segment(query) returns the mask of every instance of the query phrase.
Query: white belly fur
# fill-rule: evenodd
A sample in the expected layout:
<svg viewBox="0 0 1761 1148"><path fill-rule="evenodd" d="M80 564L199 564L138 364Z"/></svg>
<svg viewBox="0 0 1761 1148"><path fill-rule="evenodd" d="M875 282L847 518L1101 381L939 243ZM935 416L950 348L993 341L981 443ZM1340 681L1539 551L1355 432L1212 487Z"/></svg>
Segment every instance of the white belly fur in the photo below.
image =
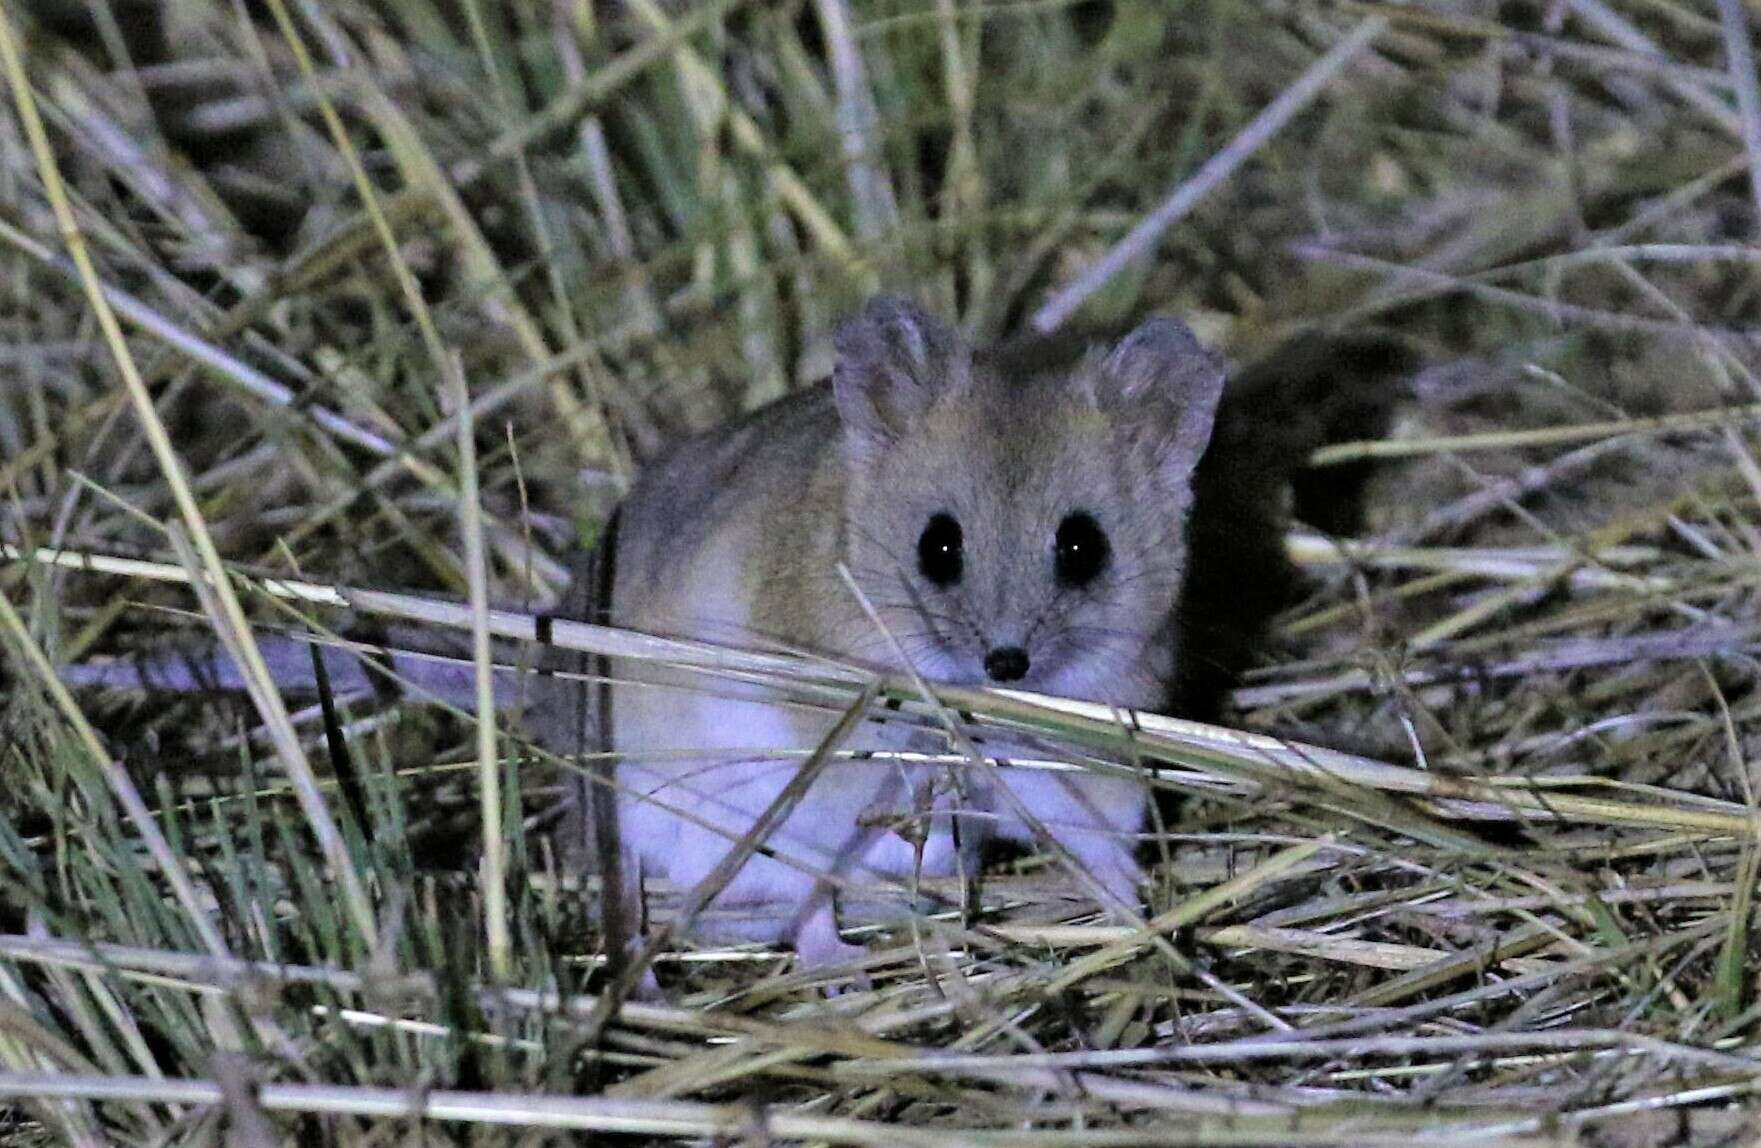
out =
<svg viewBox="0 0 1761 1148"><path fill-rule="evenodd" d="M838 721L838 714L767 703L761 690L695 673L613 663L614 681L640 677L647 684L614 686L611 709L614 744L619 753L620 830L626 849L639 858L644 875L663 875L682 890L701 882L783 790ZM816 874L860 883L907 877L920 863L916 851L904 837L876 823L876 811L908 812L914 805L912 792L931 783L929 772L883 760L835 761L824 768L790 814L762 844L795 865L758 854L749 858L715 900L725 907L773 902L787 908L741 936L787 942L799 923L794 913L816 892ZM722 575L738 567L712 546L673 591L641 596L626 624L666 632L667 620L690 616L689 635L722 641L750 631L745 600L735 579ZM920 873L944 876L955 869L951 835L944 822L925 844ZM868 721L841 747L848 750L900 749L900 736Z"/></svg>

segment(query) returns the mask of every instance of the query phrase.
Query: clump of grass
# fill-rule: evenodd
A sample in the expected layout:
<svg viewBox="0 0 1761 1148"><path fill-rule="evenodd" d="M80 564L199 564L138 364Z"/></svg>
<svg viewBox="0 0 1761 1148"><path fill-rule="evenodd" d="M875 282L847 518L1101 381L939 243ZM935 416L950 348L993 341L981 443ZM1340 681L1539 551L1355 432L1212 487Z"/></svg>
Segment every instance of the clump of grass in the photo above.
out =
<svg viewBox="0 0 1761 1148"><path fill-rule="evenodd" d="M376 1143L391 1137L561 1142L579 1131L848 1143L1289 1144L1649 1142L1664 1112L1693 1144L1740 1134L1753 1089L1756 676L1755 253L1761 125L1740 3L1710 14L1670 2L1481 6L894 2L266 4L90 2L0 8L10 98L0 124L0 414L5 674L0 781L0 1090L16 1143ZM1143 918L1110 910L1051 856L989 872L974 904L956 882L839 891L849 933L875 942L862 966L797 976L784 953L685 946L659 959L671 1001L607 1007L593 883L560 860L549 832L570 769L507 729L366 691L293 711L251 661L256 632L362 633L389 624L519 645L640 464L660 444L823 375L831 322L880 286L912 291L980 337L1175 310L1244 364L1302 332L1397 331L1429 360L1387 441L1330 446L1317 467L1380 459L1357 536L1292 538L1312 588L1233 700L1231 731L1026 697L874 683L817 662L558 625L557 644L767 678L834 712L869 690L926 727L1029 729L1047 746L1037 768L1139 769L1185 801L1155 835L1157 888ZM59 688L49 664L195 642L226 643L253 678L246 702L141 700ZM702 892L649 883L655 924L702 910Z"/></svg>

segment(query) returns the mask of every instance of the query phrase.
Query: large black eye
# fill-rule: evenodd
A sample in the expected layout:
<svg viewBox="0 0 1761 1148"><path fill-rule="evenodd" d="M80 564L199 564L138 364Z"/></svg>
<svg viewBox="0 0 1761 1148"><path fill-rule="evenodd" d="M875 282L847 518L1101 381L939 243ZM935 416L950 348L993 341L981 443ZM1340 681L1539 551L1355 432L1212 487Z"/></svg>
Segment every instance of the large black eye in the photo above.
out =
<svg viewBox="0 0 1761 1148"><path fill-rule="evenodd" d="M1059 525L1055 536L1055 571L1058 582L1065 587L1081 587L1092 581L1107 565L1111 547L1099 525L1089 513L1078 511L1065 517Z"/></svg>
<svg viewBox="0 0 1761 1148"><path fill-rule="evenodd" d="M958 581L963 571L963 539L960 524L948 513L936 513L929 521L921 535L918 544L919 568L924 577L937 586L946 587Z"/></svg>

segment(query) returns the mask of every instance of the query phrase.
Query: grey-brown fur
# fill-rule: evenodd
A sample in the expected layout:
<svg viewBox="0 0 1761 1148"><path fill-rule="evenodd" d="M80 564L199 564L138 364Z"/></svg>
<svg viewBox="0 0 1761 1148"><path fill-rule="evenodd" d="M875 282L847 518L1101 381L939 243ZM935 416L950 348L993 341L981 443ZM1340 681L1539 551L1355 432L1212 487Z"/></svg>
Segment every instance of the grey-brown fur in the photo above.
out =
<svg viewBox="0 0 1761 1148"><path fill-rule="evenodd" d="M1093 353L1073 371L1004 377L934 320L908 305L885 299L872 305L840 334L840 398L831 380L766 408L734 426L690 439L653 466L626 503L615 618L630 625L636 615L668 632L715 638L697 627L727 625L688 607L659 615L646 606L708 540L736 538L755 594L749 633L720 635L844 655L894 669L891 643L873 628L836 571L841 561L909 655L929 657L936 681L983 683L981 643L1028 643L1035 667L1019 686L1128 706L1158 705L1174 655L1167 628L1185 564L1184 522L1190 506L1192 471L1204 450L1221 379L1220 363L1172 320L1153 320L1109 356ZM1090 590L1060 593L1050 579L1051 539L1060 517L1079 508L1096 516L1113 543L1114 567ZM953 593L936 594L914 577L912 549L925 520L936 510L953 511L965 530L972 577ZM889 340L897 329L930 327L920 381L905 379L911 348ZM862 402L879 389L885 413Z"/></svg>
<svg viewBox="0 0 1761 1148"><path fill-rule="evenodd" d="M610 617L624 627L726 643L786 647L891 671L902 669L896 648L928 679L967 684L986 682L988 654L1007 647L1024 663L1007 684L1136 708L1162 703L1176 659L1172 622L1185 564L1184 524L1223 381L1219 363L1173 320L1156 319L1068 371L1003 373L942 324L906 302L878 299L839 333L835 378L721 431L683 442L646 472L623 506ZM614 689L611 718L625 796L620 813L630 865L693 886L777 794L834 717L783 705L754 687L715 691L698 678L631 664L613 674L651 684ZM842 951L830 914L830 891L839 879L950 871L955 861L947 830L949 792L929 772L843 762L828 769L796 811L723 892L721 904L783 900L798 906L756 932L795 943L810 960ZM1145 789L1126 778L1016 771L965 788L984 831L1027 840L1040 823L1116 898L1135 899L1134 839L1147 805ZM1062 521L1086 514L1105 536L1111 556L1089 583L1059 583L1054 545ZM962 531L960 580L938 586L919 569L918 540L933 515L953 517ZM861 828L936 804L923 854L890 833ZM896 748L897 734L867 729L855 748ZM877 629L839 572L842 564L883 624Z"/></svg>

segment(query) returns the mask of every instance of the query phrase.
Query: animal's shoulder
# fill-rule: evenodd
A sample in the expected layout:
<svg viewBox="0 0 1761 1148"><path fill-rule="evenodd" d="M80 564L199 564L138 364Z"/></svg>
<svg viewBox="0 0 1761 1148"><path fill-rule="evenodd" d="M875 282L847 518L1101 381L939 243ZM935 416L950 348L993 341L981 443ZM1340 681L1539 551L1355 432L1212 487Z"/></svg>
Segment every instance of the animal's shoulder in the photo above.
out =
<svg viewBox="0 0 1761 1148"><path fill-rule="evenodd" d="M759 514L806 489L839 439L839 424L828 384L816 385L673 445L645 467L623 505L620 554L644 564L694 551L735 517Z"/></svg>

